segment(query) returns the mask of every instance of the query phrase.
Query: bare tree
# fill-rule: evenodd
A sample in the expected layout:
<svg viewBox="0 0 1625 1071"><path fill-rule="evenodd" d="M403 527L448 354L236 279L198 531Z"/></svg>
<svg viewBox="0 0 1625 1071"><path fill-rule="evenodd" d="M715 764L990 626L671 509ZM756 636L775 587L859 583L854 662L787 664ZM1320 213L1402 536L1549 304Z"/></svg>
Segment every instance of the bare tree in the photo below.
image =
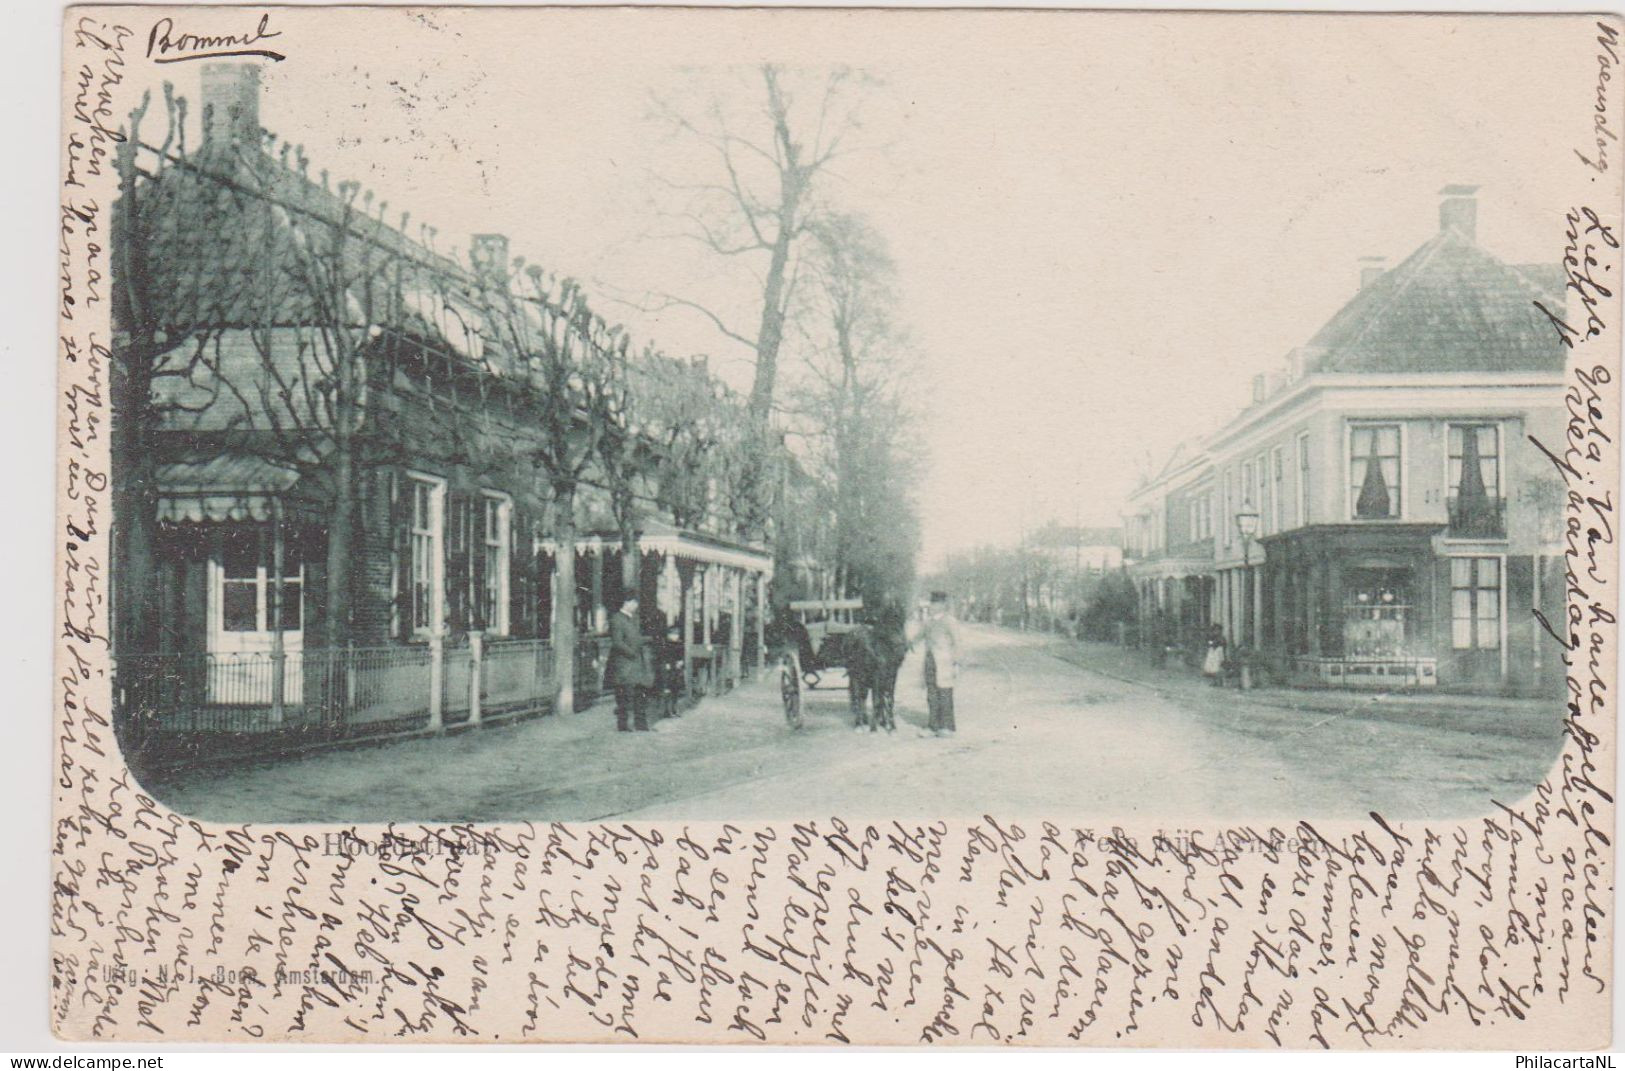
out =
<svg viewBox="0 0 1625 1071"><path fill-rule="evenodd" d="M604 427L597 439L597 464L610 493L611 507L621 541L623 591L637 593L641 578L641 556L638 540L642 509L640 487L654 460L637 405L636 376L628 338L618 326L609 329L599 320L594 325L603 337L591 341L601 352L598 381L587 393L588 417ZM645 349L640 364L654 360L652 350Z"/></svg>
<svg viewBox="0 0 1625 1071"><path fill-rule="evenodd" d="M833 162L852 149L849 142L858 127L864 77L846 68L837 68L810 82L805 96L791 84L799 80L779 66L764 63L756 72L755 105L742 116L722 96L714 96L694 115L661 101L660 113L684 137L703 146L713 159L714 174L699 183L660 179L682 202L673 214L680 222L680 235L722 258L746 258L758 272L760 287L755 331L736 330L718 313L693 299L665 294L661 307L684 306L702 314L726 337L752 350L755 364L749 407L757 426L766 429L773 407L786 325L799 281L799 254L803 240L827 209L821 186Z"/></svg>
<svg viewBox="0 0 1625 1071"><path fill-rule="evenodd" d="M912 576L918 529L912 498L919 460L909 440L910 417L901 388L905 380L907 343L891 314L896 301L894 265L882 239L861 216L831 212L817 223L815 255L810 259L811 304L818 316L809 319L806 349L810 381L801 393L803 425L815 445L831 487L835 506L835 547L837 583L842 590L869 598L900 599Z"/></svg>
<svg viewBox="0 0 1625 1071"><path fill-rule="evenodd" d="M168 382L208 375L214 341L227 325L204 283L208 273L196 264L163 273L158 265L179 263L171 254L195 232L209 230L241 209L239 194L186 180L199 165L186 142L186 103L165 83L164 139L154 147L141 142L141 129L152 101L147 93L129 117L126 137L119 143L116 159L121 191L113 212L113 333L110 376L111 427L118 618L113 636L116 650L145 654L158 650L162 611L156 565L159 495L157 434L171 417L209 405L210 398L176 399L165 388ZM222 237L228 246L235 240L228 230Z"/></svg>
<svg viewBox="0 0 1625 1071"><path fill-rule="evenodd" d="M328 508L324 622L328 646L342 647L350 640L355 591L352 564L358 537L357 484L367 412L368 369L366 351L382 330L384 296L391 282L390 259L364 233L376 226L371 196L354 183L342 183L326 212L290 214L277 208L266 167L248 172L263 188L264 257L271 262L257 294L262 313L248 334L260 360L250 376L222 375L221 383L241 398L244 429L269 430L277 460L304 472L310 488L320 487Z"/></svg>
<svg viewBox="0 0 1625 1071"><path fill-rule="evenodd" d="M627 426L623 369L628 342L619 328L610 326L592 311L578 282L517 261L513 287L501 289L500 303L493 306L489 317L530 383L528 417L539 433L531 450L551 489L555 574L552 630L561 710L572 708L576 646L576 499L594 466L602 463L607 451L603 441L614 425Z"/></svg>
<svg viewBox="0 0 1625 1071"><path fill-rule="evenodd" d="M656 482L657 502L680 528L703 528L724 503L721 483L733 465L732 455L739 449L739 437L734 433L745 415L745 410L709 372L705 360L681 361L650 354L643 367L644 387L639 396L645 431L658 456Z"/></svg>
<svg viewBox="0 0 1625 1071"><path fill-rule="evenodd" d="M266 462L321 511L327 532L325 617L328 645L341 648L352 635L358 551L369 472L429 449L464 468L529 468L549 490L557 555L553 634L563 706L571 705L576 625L576 491L602 477L621 529L629 580L635 584L639 512L664 498L646 487L653 474L683 472L672 503L697 524L722 503L753 522L764 512L744 490L762 492L769 466L742 406L697 364L668 399L661 388L642 390L650 369L678 367L650 350L634 357L625 334L592 311L577 283L516 263L463 265L435 251L432 229L417 242L406 237L407 218L386 223L387 206L356 184L310 180L303 152L258 130L238 129L187 153L184 102L166 94L169 131L156 148L139 142L144 100L118 161L122 187L115 215L114 444L123 650L156 651L161 587L155 567L159 462L175 460L157 447L161 430L195 462L207 455L240 454ZM814 165L796 163L805 208L807 182L836 150L827 144ZM281 623L281 583L268 586L267 619ZM792 241L807 225L799 207L790 213ZM789 102L774 88L774 107L788 117ZM800 147L786 135L786 151L800 161Z"/></svg>
<svg viewBox="0 0 1625 1071"><path fill-rule="evenodd" d="M213 358L169 395L200 414L189 441L261 459L296 475L302 496L321 503L326 530L324 623L326 644L343 648L353 636L357 578L353 567L362 528L360 483L365 472L406 456L403 434L469 455L474 428L458 415L458 404L439 399L435 378L453 379L452 365L476 370L484 356L477 333L456 319L476 307L470 294L471 276L454 262L408 240L385 220L388 206L353 182L341 182L334 191L307 178L302 151L261 134L262 143L237 141L214 146L207 168L194 180L235 194L236 215L215 220L217 231L239 235L252 245L220 261L194 256L203 271L241 274L241 278L216 278L208 284L220 295L215 315L230 346L215 345ZM393 372L403 371L427 403L411 429L387 426L379 400L393 390Z"/></svg>
<svg viewBox="0 0 1625 1071"><path fill-rule="evenodd" d="M121 557L118 591L126 650L155 651L161 592L154 556L160 464L204 465L221 456L261 462L261 472L236 476L246 490L286 491L319 511L326 534L322 613L326 645L343 648L353 635L363 482L369 473L406 455L401 426L389 426L390 397L403 388L394 373L405 370L421 405L407 434L467 456L478 431L434 380L453 366L475 371L482 357L476 325L453 322L479 306L469 294L472 275L425 244L406 239L404 214L397 228L385 223L387 206L357 184L311 180L302 150L247 125L205 122L206 140L195 152L186 151L184 102L165 93L170 131L158 146L139 140L147 102L135 113L120 157L121 195L116 210L115 347L114 378ZM283 584L268 583L266 614L281 644ZM273 547L280 548L284 523L279 502L272 508ZM273 552L272 572L280 581L281 555Z"/></svg>

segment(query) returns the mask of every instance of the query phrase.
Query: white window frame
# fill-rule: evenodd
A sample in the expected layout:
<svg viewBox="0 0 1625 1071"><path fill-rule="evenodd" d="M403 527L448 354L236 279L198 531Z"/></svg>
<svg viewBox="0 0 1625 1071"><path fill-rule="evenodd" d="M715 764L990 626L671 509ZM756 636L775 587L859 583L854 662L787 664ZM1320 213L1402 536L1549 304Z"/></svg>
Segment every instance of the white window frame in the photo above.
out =
<svg viewBox="0 0 1625 1071"><path fill-rule="evenodd" d="M1505 420L1501 418L1449 418L1444 421L1444 434L1442 496L1448 521L1449 500L1456 490L1450 479L1451 450L1450 445L1450 432L1453 427L1478 427L1489 425L1495 427L1497 455L1496 483L1490 492L1493 496L1504 501L1505 493L1505 473L1507 462L1505 454ZM1448 541L1459 542L1483 542L1486 540L1458 539ZM1490 542L1498 542L1492 538Z"/></svg>
<svg viewBox="0 0 1625 1071"><path fill-rule="evenodd" d="M268 639L276 631L270 618L270 597L273 567L266 560L272 550L266 545L269 541L264 531L256 531L256 574L252 582L247 577L234 579L235 583L253 583L255 590L256 612L256 628L251 630L226 630L224 616L224 596L227 579L224 572L224 547L217 541L208 558L209 587L207 608L208 650L215 653L257 649L259 642ZM308 612L305 585L305 565L302 557L297 572L290 574L285 572L283 583L298 585L300 601L300 628L283 630L284 642L296 642L302 638L303 624Z"/></svg>
<svg viewBox="0 0 1625 1071"><path fill-rule="evenodd" d="M1504 677L1509 671L1508 633L1509 611L1507 600L1508 577L1507 570L1507 555L1503 553L1466 552L1447 555L1447 559L1494 559L1498 561L1499 653L1500 674ZM1483 648L1457 648L1454 644L1454 616L1453 603L1447 607L1449 625L1451 630L1450 648L1453 652L1460 651L1479 650ZM1447 589L1453 594L1456 589L1452 580Z"/></svg>
<svg viewBox="0 0 1625 1071"><path fill-rule="evenodd" d="M1344 493L1344 518L1368 524L1390 523L1404 521L1410 514L1408 498L1411 492L1411 482L1406 471L1407 460L1410 455L1408 440L1409 423L1403 419L1374 417L1345 420L1344 425L1341 480ZM1350 469L1352 458L1352 432L1356 427L1393 426L1398 428L1399 450L1397 461L1397 471L1400 484L1398 511L1395 515L1385 518L1359 518L1355 516L1356 497L1351 484Z"/></svg>
<svg viewBox="0 0 1625 1071"><path fill-rule="evenodd" d="M513 540L512 523L513 509L511 496L503 492L481 489L481 540L479 551L483 557L485 589L479 594L482 600L493 595L490 554L495 550L497 563L495 596L491 614L485 615L485 626L487 634L506 637L511 631L511 567ZM495 541L491 529L492 505L496 507L496 524Z"/></svg>
<svg viewBox="0 0 1625 1071"><path fill-rule="evenodd" d="M445 571L445 524L447 481L443 478L424 473L408 471L407 476L407 489L410 496L408 526L409 582L408 586L409 608L408 615L414 637L424 638L443 633L446 610ZM428 622L421 625L416 621L418 573L418 541L421 536L426 541L429 548L428 576L429 588ZM417 489L420 485L428 489L428 528L419 528L417 521Z"/></svg>

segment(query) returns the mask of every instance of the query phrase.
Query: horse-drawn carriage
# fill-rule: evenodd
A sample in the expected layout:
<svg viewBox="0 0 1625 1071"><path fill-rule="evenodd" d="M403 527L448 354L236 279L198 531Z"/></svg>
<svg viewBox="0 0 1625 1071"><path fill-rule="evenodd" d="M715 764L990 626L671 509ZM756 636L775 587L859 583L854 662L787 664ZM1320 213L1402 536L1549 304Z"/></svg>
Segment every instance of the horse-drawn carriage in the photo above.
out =
<svg viewBox="0 0 1625 1071"><path fill-rule="evenodd" d="M865 621L863 600L855 598L791 601L787 643L781 659L781 697L786 718L792 728L802 727L803 690L817 690L832 671L841 671L839 687L847 692L853 716L861 727L893 726L891 686L901 654L894 660L877 639L874 627ZM874 693L874 713L872 719L864 708L870 691ZM875 687L884 674L888 685L883 689Z"/></svg>

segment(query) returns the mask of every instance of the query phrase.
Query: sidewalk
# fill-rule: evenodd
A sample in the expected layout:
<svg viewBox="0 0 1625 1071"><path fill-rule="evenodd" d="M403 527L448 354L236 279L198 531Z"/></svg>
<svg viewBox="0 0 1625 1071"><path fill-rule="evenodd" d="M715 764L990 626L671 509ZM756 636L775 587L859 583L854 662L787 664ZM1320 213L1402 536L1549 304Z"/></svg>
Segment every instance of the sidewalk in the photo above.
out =
<svg viewBox="0 0 1625 1071"><path fill-rule="evenodd" d="M1245 692L1245 701L1304 713L1377 720L1476 733L1485 732L1530 739L1552 738L1564 716L1564 708L1556 698L1549 700L1440 692L1387 692L1328 689L1261 687ZM1242 696L1235 688L1217 689L1198 672L1171 658L1166 666L1153 666L1147 653L1106 643L1079 642L1055 637L1052 653L1061 659L1095 673L1150 689L1167 696L1210 705L1220 693L1240 702Z"/></svg>

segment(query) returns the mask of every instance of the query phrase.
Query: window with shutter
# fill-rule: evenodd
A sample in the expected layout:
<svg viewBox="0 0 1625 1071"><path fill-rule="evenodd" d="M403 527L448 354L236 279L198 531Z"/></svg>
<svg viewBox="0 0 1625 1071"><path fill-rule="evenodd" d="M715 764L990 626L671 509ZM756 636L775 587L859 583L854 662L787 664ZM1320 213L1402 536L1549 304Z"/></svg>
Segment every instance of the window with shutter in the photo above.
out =
<svg viewBox="0 0 1625 1071"><path fill-rule="evenodd" d="M480 544L478 548L476 584L479 596L480 620L484 628L496 635L508 635L511 629L510 611L512 502L510 497L500 492L483 491L480 501Z"/></svg>
<svg viewBox="0 0 1625 1071"><path fill-rule="evenodd" d="M449 620L452 631L467 630L471 624L469 549L471 541L470 527L472 518L467 497L453 494L451 515L453 538L449 541L448 558L448 588L451 594Z"/></svg>
<svg viewBox="0 0 1625 1071"><path fill-rule="evenodd" d="M528 512L515 507L510 514L509 569L510 582L508 606L510 628L512 635L528 637L535 636L530 610L533 603L534 561L526 552L530 544L531 521Z"/></svg>
<svg viewBox="0 0 1625 1071"><path fill-rule="evenodd" d="M407 479L408 557L409 626L414 635L427 635L439 627L444 615L444 564L443 553L445 514L445 482L436 478L413 475Z"/></svg>

